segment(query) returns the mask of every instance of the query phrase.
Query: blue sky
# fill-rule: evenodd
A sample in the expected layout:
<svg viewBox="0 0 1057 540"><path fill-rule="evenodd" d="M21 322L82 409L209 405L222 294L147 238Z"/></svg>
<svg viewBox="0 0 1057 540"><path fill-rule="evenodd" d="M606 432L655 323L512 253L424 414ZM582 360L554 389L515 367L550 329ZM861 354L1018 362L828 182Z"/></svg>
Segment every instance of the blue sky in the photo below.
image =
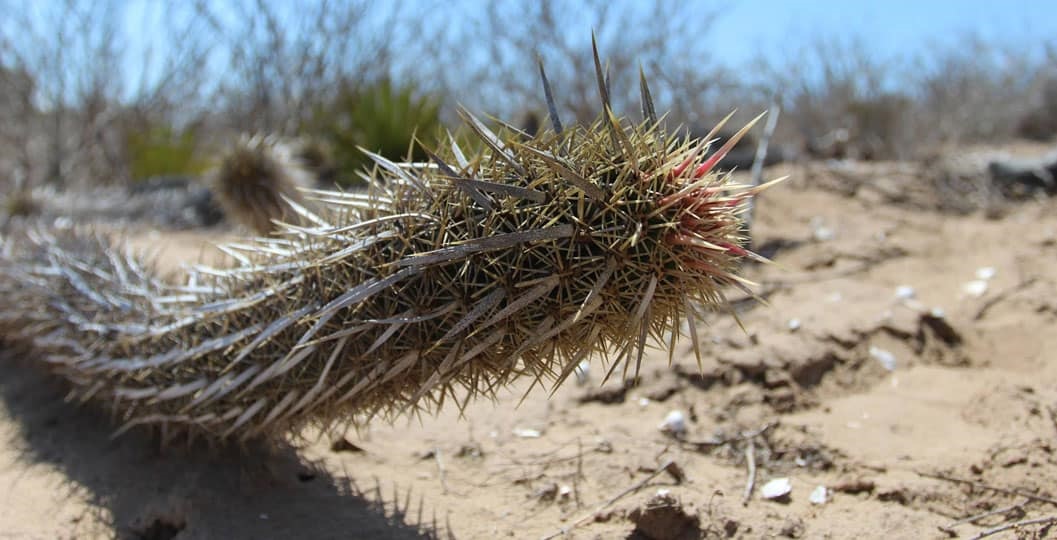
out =
<svg viewBox="0 0 1057 540"><path fill-rule="evenodd" d="M786 60L793 61L797 52L819 40L857 38L876 58L889 59L925 55L937 48L948 48L964 42L966 35L975 35L987 41L1037 55L1041 54L1047 42L1057 48L1057 9L1054 0L890 0L883 1L844 0L700 0L685 3L687 13L714 10L719 14L702 35L717 62L736 68L764 55L776 64ZM122 19L128 30L129 47L124 77L130 87L140 78L143 65L143 48L150 42L159 47L157 29L165 19L190 16L191 12L181 0L116 0ZM17 10L31 8L30 13L58 6L57 2L18 0L11 2L0 0L0 5ZM569 17L568 32L585 33L586 17ZM297 0L268 0L290 9L282 11L296 13ZM463 9L478 9L483 0L467 0L455 4ZM412 4L426 5L435 0L406 0ZM633 0L613 1L618 4L632 5ZM679 17L680 12L661 15ZM210 0L222 6L231 2L221 2ZM689 9L704 6L704 10Z"/></svg>
<svg viewBox="0 0 1057 540"><path fill-rule="evenodd" d="M843 0L734 0L727 4L718 23L712 27L709 39L715 42L717 52L736 64L761 53L776 54L803 46L815 39L833 36L858 36L879 56L911 55L938 46L953 44L970 32L993 42L1021 46L1039 51L1043 42L1057 43L1057 3L1052 0L890 0L883 1Z"/></svg>
<svg viewBox="0 0 1057 540"><path fill-rule="evenodd" d="M967 34L974 33L988 40L1037 47L1041 42L1057 40L1057 4L1052 0L904 0L869 1L860 0L699 0L689 3L707 6L718 11L720 17L708 30L707 39L714 44L718 55L738 64L760 53L774 53L804 45L815 39L836 36L860 36L881 56L912 53L942 43L950 43ZM173 15L155 0L127 0L126 20L133 28L147 21ZM297 0L280 1L276 4L297 5Z"/></svg>

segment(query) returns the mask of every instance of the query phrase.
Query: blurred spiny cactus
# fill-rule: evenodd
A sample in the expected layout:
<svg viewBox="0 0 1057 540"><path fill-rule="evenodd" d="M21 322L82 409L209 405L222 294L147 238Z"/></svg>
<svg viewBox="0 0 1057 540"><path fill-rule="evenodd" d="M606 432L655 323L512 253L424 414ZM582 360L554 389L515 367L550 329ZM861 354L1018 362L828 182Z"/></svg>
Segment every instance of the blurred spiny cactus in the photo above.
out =
<svg viewBox="0 0 1057 540"><path fill-rule="evenodd" d="M673 350L685 319L698 352L693 322L702 308L723 307L725 287L747 288L737 269L743 258L756 256L742 248L740 209L761 187L738 186L713 169L738 138L706 157L707 139L679 144L660 131L646 82L641 82L644 122L635 125L614 117L596 52L596 69L604 114L594 125L561 126L550 98L550 127L528 141L495 133L468 112L462 116L486 149L470 156L455 144L429 154L430 163L397 163L375 154L369 189L363 193L316 192L319 212L294 207L308 226L285 226L274 236L227 247L240 264L230 269L197 268L181 287L162 284L134 258L115 250L108 241L81 232L39 233L8 249L2 315L6 333L32 339L48 365L72 384L77 397L110 406L125 428L152 425L166 434L203 434L215 439L244 439L296 432L307 424L356 423L450 403L462 408L472 397L492 396L518 378L561 384L584 359L596 357L608 364L608 373L637 369L647 346L654 344Z"/></svg>
<svg viewBox="0 0 1057 540"><path fill-rule="evenodd" d="M299 225L301 216L295 209L305 204L302 189L312 187L312 180L309 174L294 157L288 147L273 137L254 136L250 137L244 136L237 141L223 158L218 168L210 176L210 186L225 213L233 220L259 235L266 235L277 230L276 222L288 222Z"/></svg>

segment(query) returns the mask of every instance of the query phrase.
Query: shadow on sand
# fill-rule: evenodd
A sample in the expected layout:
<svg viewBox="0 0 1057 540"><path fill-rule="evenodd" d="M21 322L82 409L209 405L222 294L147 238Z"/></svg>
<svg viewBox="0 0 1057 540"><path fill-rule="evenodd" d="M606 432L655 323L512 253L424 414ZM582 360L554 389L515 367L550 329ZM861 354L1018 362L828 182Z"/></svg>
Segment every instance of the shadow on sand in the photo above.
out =
<svg viewBox="0 0 1057 540"><path fill-rule="evenodd" d="M391 492L388 505L378 486L361 487L302 460L294 448L286 445L267 449L217 450L196 447L160 450L155 439L136 432L111 440L113 424L100 410L64 403L62 384L23 361L0 341L0 399L18 426L18 434L8 444L21 450L21 459L29 465L44 464L62 471L71 489L87 493L94 508L86 511L96 520L102 520L116 538L161 540L203 538L408 539L451 537L450 529L428 516L415 516L410 505Z"/></svg>

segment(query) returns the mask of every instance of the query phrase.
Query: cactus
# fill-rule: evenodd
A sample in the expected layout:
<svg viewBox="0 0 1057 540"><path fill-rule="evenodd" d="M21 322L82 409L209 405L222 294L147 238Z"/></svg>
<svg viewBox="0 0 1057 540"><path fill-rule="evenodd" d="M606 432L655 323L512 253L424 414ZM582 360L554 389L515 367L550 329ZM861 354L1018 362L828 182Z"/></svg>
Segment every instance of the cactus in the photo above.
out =
<svg viewBox="0 0 1057 540"><path fill-rule="evenodd" d="M611 374L638 368L646 348L654 343L672 350L686 319L699 356L693 323L700 307L724 307L724 288L751 285L736 274L740 261L757 256L744 249L739 214L747 200L765 187L738 186L712 169L738 138L706 157L707 140L680 144L661 132L645 80L641 80L644 122L635 125L614 117L596 51L596 69L604 114L594 125L561 126L545 82L552 126L529 140L495 133L466 110L461 115L486 149L470 157L456 144L429 154L430 163L395 163L376 154L366 193L313 192L319 212L293 207L307 226L284 225L274 235L226 248L240 264L228 269L196 268L183 286L165 284L105 239L78 230L31 234L29 242L8 243L2 290L8 298L0 319L5 334L31 338L49 366L72 383L75 396L111 407L124 429L139 425L156 426L164 435L204 435L214 440L247 439L295 433L307 424L357 423L421 410L434 411L448 402L462 408L472 398L492 395L518 378L560 385L584 358L601 357Z"/></svg>
<svg viewBox="0 0 1057 540"><path fill-rule="evenodd" d="M295 208L305 205L301 189L311 187L312 183L309 174L291 154L289 149L275 138L258 136L244 137L237 141L223 158L220 165L210 176L209 184L226 215L259 235L266 235L276 230L276 223L290 220L298 224L300 215Z"/></svg>

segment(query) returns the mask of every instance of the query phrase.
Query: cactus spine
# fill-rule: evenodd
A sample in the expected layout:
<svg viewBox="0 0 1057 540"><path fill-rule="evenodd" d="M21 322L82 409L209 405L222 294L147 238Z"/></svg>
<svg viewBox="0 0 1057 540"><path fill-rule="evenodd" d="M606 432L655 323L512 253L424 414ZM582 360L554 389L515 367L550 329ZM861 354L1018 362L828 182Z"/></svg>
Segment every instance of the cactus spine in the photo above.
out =
<svg viewBox="0 0 1057 540"><path fill-rule="evenodd" d="M599 356L614 370L638 365L651 341L672 348L684 319L695 320L697 306L720 307L725 286L747 287L735 272L741 259L755 256L742 248L740 210L761 189L735 185L714 167L737 138L706 159L707 141L678 145L661 134L645 80L641 81L645 122L633 126L614 117L595 54L604 115L592 126L561 127L544 77L552 127L528 140L497 135L471 114L462 113L468 126L484 144L485 151L469 158L455 143L430 155L431 163L395 163L375 154L369 189L362 193L310 192L320 211L291 206L306 225L283 225L274 236L227 248L240 263L229 269L197 268L179 288L161 283L132 257L117 252L108 242L81 232L38 234L29 242L8 245L3 286L13 305L36 307L2 313L8 331L32 339L52 368L71 382L76 396L110 406L126 429L140 424L218 439L265 437L295 432L308 423L355 422L419 409L434 410L449 401L462 408L474 396L491 395L518 377L561 383L582 359Z"/></svg>

